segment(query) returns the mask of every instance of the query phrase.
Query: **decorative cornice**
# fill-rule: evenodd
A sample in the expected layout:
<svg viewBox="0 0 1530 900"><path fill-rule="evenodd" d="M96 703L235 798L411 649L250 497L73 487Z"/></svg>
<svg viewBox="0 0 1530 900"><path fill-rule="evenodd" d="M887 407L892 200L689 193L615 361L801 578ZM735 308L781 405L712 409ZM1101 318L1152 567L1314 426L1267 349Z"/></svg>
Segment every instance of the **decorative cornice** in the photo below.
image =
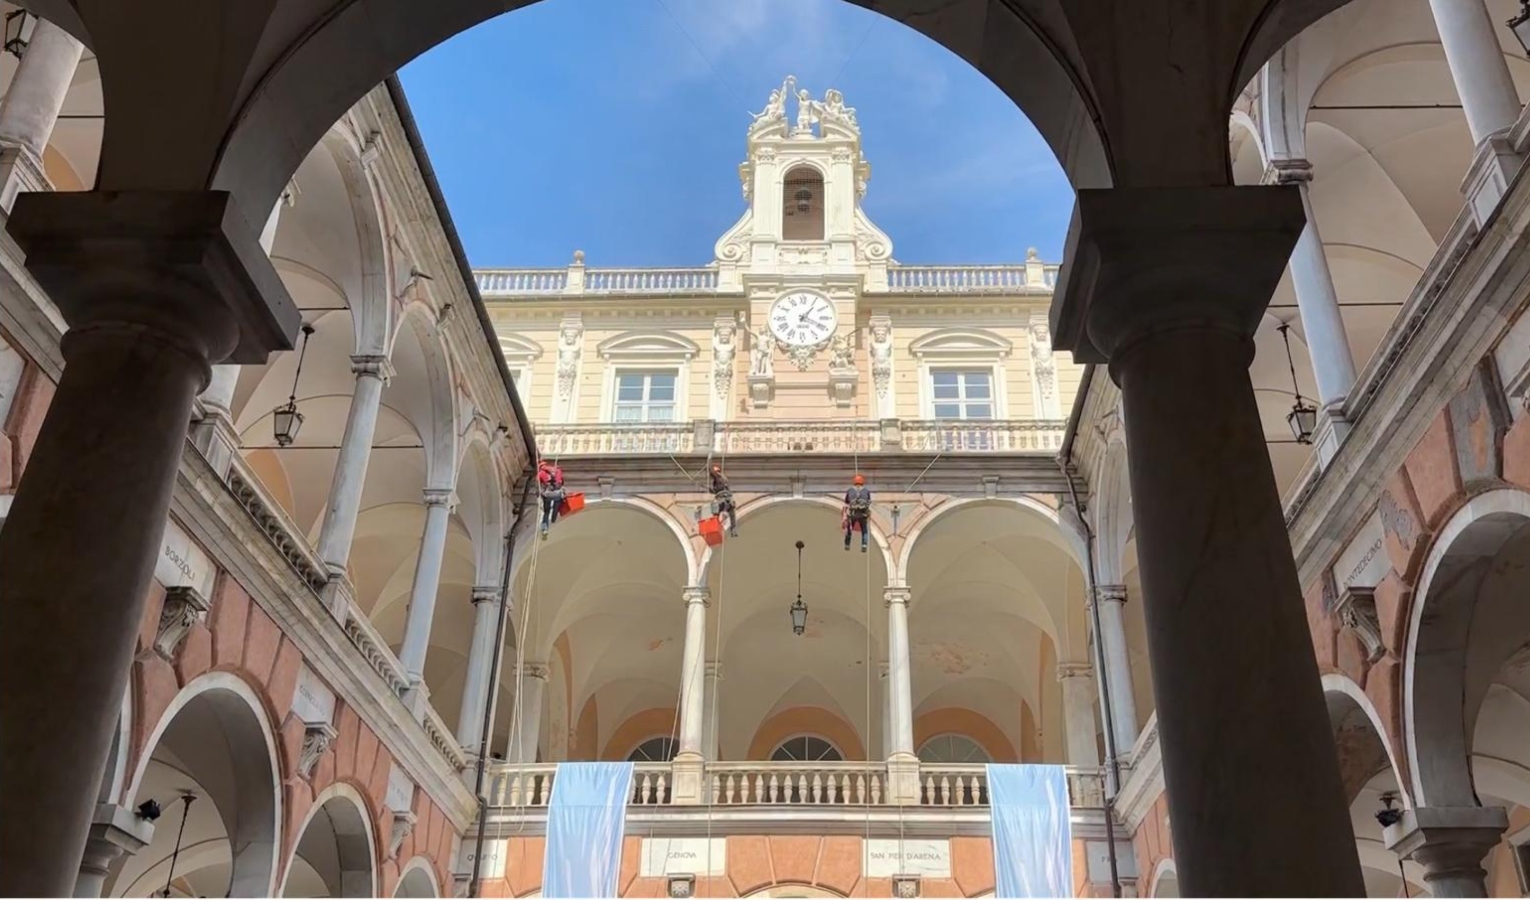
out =
<svg viewBox="0 0 1530 900"><path fill-rule="evenodd" d="M356 355L351 357L351 370L357 377L368 376L379 378L385 386L389 384L396 373L389 357L378 355Z"/></svg>
<svg viewBox="0 0 1530 900"><path fill-rule="evenodd" d="M1308 184L1314 178L1312 164L1306 159L1292 158L1294 159L1277 159L1271 160L1263 175L1263 183L1267 185Z"/></svg>

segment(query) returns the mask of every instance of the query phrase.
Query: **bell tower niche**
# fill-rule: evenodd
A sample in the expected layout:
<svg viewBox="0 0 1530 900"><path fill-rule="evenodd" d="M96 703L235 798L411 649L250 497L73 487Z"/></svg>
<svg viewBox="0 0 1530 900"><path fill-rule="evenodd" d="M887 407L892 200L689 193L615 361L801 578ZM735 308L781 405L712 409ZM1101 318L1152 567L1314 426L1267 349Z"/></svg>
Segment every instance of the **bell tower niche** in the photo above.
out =
<svg viewBox="0 0 1530 900"><path fill-rule="evenodd" d="M764 110L755 114L747 132L747 159L738 167L747 209L741 218L716 244L716 254L722 285L737 287L757 276L786 280L808 276L838 280L885 282L885 268L891 253L890 239L867 219L860 205L872 171L861 151L861 136L854 109L846 105L840 92L831 88L816 100L789 75L780 88L772 91Z"/></svg>

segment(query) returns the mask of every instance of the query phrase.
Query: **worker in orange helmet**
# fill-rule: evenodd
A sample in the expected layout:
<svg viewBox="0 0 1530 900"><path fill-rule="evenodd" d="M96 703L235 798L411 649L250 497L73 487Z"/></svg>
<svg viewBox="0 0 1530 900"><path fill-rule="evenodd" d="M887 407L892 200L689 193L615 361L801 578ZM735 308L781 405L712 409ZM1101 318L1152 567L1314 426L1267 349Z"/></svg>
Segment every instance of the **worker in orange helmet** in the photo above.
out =
<svg viewBox="0 0 1530 900"><path fill-rule="evenodd" d="M869 518L871 507L871 493L865 485L865 477L858 473L854 475L852 485L845 494L842 521L844 532L844 550L849 551L853 532L858 528L861 535L861 552L867 552L869 537Z"/></svg>
<svg viewBox="0 0 1530 900"><path fill-rule="evenodd" d="M715 464L711 467L709 479L709 490L713 497L713 512L720 517L726 512L730 537L737 537L736 518L736 509L730 485L720 465Z"/></svg>

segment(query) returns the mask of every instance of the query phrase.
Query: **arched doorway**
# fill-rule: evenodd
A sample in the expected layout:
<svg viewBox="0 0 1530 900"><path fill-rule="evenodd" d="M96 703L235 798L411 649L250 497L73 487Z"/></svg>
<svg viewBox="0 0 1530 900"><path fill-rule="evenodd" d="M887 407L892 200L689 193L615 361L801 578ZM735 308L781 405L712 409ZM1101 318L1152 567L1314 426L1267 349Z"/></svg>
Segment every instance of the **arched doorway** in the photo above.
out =
<svg viewBox="0 0 1530 900"><path fill-rule="evenodd" d="M434 873L429 863L417 857L405 866L393 895L396 898L432 898L440 896Z"/></svg>
<svg viewBox="0 0 1530 900"><path fill-rule="evenodd" d="M280 810L274 741L256 693L235 675L219 672L206 675L189 685L172 703L150 741L148 757L141 765L125 805L136 807L152 799L161 809L152 843L124 861L105 887L110 896L147 897L169 890L171 896L272 896Z"/></svg>
<svg viewBox="0 0 1530 900"><path fill-rule="evenodd" d="M304 825L286 873L282 897L371 897L376 895L374 849L375 843L365 802L360 794L348 785L340 784L329 789L316 802L308 820Z"/></svg>

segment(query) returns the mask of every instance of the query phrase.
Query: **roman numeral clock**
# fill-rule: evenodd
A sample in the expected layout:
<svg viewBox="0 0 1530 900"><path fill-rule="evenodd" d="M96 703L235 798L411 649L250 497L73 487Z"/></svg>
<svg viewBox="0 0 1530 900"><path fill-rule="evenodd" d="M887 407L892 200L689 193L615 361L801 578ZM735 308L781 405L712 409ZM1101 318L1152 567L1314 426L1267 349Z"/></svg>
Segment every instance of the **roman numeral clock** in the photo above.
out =
<svg viewBox="0 0 1530 900"><path fill-rule="evenodd" d="M771 305L767 313L768 329L799 369L804 369L810 364L814 354L828 344L836 332L838 324L838 313L833 302L826 296L815 291L798 289L781 294Z"/></svg>

